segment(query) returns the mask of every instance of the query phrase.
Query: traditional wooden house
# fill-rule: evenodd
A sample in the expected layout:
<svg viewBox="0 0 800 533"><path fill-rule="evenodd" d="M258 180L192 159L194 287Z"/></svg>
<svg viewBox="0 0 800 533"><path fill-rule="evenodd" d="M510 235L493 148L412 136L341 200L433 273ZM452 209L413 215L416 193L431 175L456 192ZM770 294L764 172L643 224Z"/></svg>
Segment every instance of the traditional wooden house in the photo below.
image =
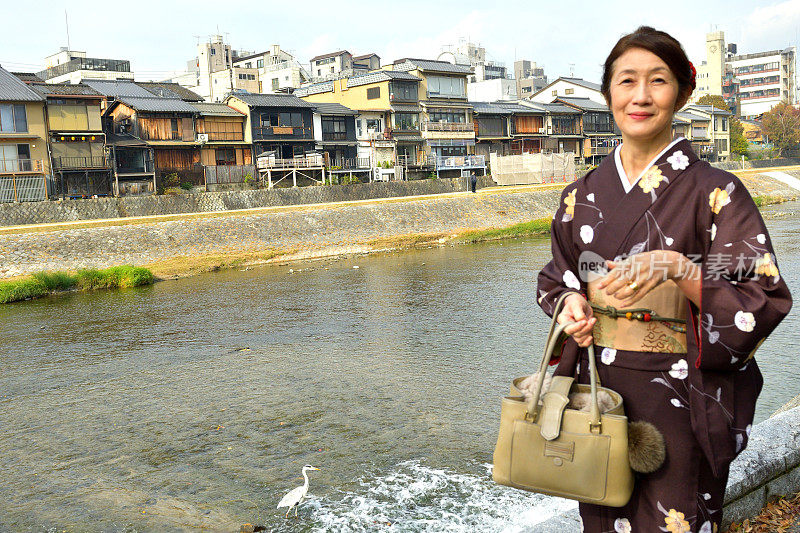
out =
<svg viewBox="0 0 800 533"><path fill-rule="evenodd" d="M587 98L559 97L553 102L562 104L581 112L580 123L580 130L583 134L583 140L580 155L586 163L597 164L604 157L613 151L614 147L621 143L621 135L615 125L612 112L606 105Z"/></svg>
<svg viewBox="0 0 800 533"><path fill-rule="evenodd" d="M313 115L314 123L314 134L316 142L316 149L324 154L329 165L339 167L352 166L357 157L358 145L356 134L356 117L359 113L338 103L316 103Z"/></svg>
<svg viewBox="0 0 800 533"><path fill-rule="evenodd" d="M204 179L200 154L200 147L195 135L195 120L198 110L189 103L182 100L170 98L118 96L108 107L105 114L113 128L114 134L126 134L143 141L152 151L154 158L154 170L158 178L177 173L181 182L187 182L197 185L204 183Z"/></svg>
<svg viewBox="0 0 800 533"><path fill-rule="evenodd" d="M313 130L313 113L314 105L293 95L234 93L227 97L224 103L245 115L245 142L252 144L255 158L264 153L272 153L276 159L289 160L315 151L315 142Z"/></svg>
<svg viewBox="0 0 800 533"><path fill-rule="evenodd" d="M41 83L29 85L38 93L46 98L48 135L53 174L56 187L55 193L62 197L76 198L81 197L105 196L115 194L110 160L105 151L105 135L103 131L101 117L101 103L104 97L84 84L49 84Z"/></svg>

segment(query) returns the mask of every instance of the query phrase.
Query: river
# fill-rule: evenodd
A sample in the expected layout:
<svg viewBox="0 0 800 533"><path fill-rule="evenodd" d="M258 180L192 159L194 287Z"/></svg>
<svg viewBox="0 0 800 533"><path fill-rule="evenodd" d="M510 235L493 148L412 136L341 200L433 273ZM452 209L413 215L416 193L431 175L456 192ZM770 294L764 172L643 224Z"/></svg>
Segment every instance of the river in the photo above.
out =
<svg viewBox="0 0 800 533"><path fill-rule="evenodd" d="M0 531L198 531L238 531L241 524L252 523L273 531L521 531L574 504L493 485L488 473L499 417L499 403L511 378L531 371L542 348L545 317L535 303L535 276L550 254L546 238L507 241L220 272L128 290L76 294L0 306ZM761 421L800 391L800 359L793 353L800 322L794 312L758 351L766 383L756 416ZM765 209L782 272L795 295L800 287L800 217L795 203ZM303 482L299 472L306 462L322 469L311 473L310 499L300 508L300 518L287 520L275 506L284 493Z"/></svg>

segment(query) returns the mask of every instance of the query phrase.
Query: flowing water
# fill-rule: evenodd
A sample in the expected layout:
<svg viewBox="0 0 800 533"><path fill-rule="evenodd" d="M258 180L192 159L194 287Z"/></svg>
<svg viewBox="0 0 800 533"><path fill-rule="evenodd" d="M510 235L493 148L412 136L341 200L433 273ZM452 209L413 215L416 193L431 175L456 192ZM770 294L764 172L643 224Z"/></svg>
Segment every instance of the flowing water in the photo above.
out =
<svg viewBox="0 0 800 533"><path fill-rule="evenodd" d="M221 272L135 289L71 295L0 306L0 531L238 531L241 524L252 523L276 531L523 531L574 503L495 486L488 470L499 418L499 403L511 378L531 371L542 348L545 318L535 302L535 274L550 257L547 239L520 240ZM794 312L758 352L766 383L756 416L761 420L800 392L800 359L793 353L799 322ZM800 220L796 204L784 204L765 211L788 213L768 221L783 275L795 294L800 294ZM303 483L299 472L306 462L322 469L311 473L310 496L295 519L286 520L275 506L285 492Z"/></svg>

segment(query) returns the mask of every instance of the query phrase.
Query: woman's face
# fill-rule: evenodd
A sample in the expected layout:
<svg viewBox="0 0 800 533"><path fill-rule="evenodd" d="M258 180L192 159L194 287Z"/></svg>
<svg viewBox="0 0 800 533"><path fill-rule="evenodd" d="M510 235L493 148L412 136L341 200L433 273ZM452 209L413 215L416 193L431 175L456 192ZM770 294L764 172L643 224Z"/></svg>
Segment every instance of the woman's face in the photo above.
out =
<svg viewBox="0 0 800 533"><path fill-rule="evenodd" d="M610 106L615 120L624 136L630 140L650 141L661 136L670 138L673 114L676 110L679 88L676 78L665 62L653 53L641 48L631 48L618 57L613 64L610 88Z"/></svg>

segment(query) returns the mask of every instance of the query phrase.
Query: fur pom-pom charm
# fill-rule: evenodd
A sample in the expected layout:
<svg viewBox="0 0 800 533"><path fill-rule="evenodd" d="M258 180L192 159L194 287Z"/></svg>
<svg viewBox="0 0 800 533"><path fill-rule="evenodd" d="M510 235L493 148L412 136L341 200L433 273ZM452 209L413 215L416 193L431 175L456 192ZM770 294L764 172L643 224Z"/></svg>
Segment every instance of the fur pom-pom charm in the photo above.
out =
<svg viewBox="0 0 800 533"><path fill-rule="evenodd" d="M663 436L653 424L645 421L635 421L628 424L628 441L629 461L631 469L637 472L646 474L654 472L660 468L665 460L666 448Z"/></svg>

